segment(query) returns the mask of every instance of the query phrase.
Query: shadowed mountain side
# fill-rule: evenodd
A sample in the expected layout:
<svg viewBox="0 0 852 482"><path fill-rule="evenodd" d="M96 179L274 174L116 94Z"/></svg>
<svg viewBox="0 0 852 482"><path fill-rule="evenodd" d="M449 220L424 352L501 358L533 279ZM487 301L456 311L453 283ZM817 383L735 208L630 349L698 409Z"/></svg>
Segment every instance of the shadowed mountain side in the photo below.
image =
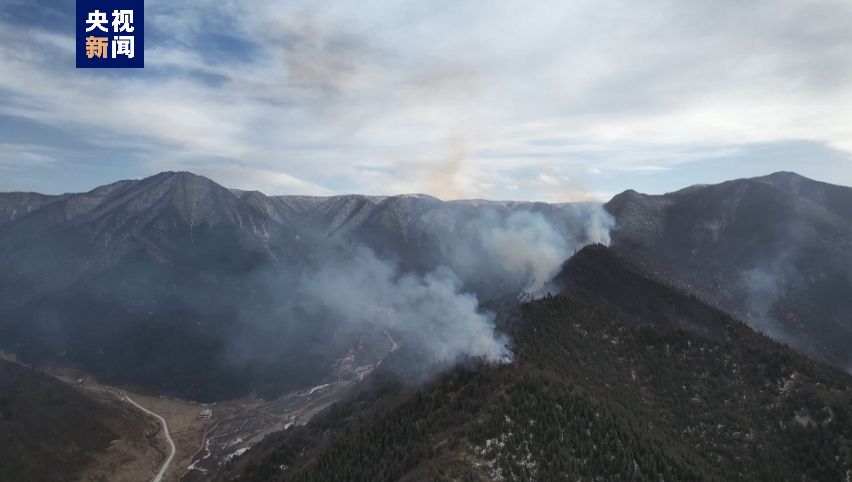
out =
<svg viewBox="0 0 852 482"><path fill-rule="evenodd" d="M603 245L591 245L583 248L565 263L553 281L564 293L639 325L649 325L669 329L682 329L694 332L715 340L726 340L737 337L725 321L728 317L722 312L699 301L695 297L686 295L642 276L626 262L614 255L612 251Z"/></svg>
<svg viewBox="0 0 852 482"><path fill-rule="evenodd" d="M62 199L65 196L53 196L27 192L13 192L11 193L0 193L0 226L9 223L17 218L26 214L45 205Z"/></svg>
<svg viewBox="0 0 852 482"><path fill-rule="evenodd" d="M766 176L753 178L753 180L771 185L781 190L809 200L830 212L852 222L852 191L849 187L834 185L809 179L792 172L778 172Z"/></svg>
<svg viewBox="0 0 852 482"><path fill-rule="evenodd" d="M693 186L676 192L657 196L627 191L614 197L604 208L617 219L617 228L612 233L612 246L618 255L628 259L643 274L674 286L734 315L759 331L793 346L815 358L826 361L844 369L852 369L852 317L852 226L852 189L814 181L792 173L777 173L760 178L735 180L715 185Z"/></svg>
<svg viewBox="0 0 852 482"><path fill-rule="evenodd" d="M112 405L92 400L68 385L44 373L4 360L0 358L0 480L37 482L46 481L75 481L83 469L94 461L93 455L110 447L110 442L120 438L119 433L133 432L141 439L147 422L140 414L129 412Z"/></svg>

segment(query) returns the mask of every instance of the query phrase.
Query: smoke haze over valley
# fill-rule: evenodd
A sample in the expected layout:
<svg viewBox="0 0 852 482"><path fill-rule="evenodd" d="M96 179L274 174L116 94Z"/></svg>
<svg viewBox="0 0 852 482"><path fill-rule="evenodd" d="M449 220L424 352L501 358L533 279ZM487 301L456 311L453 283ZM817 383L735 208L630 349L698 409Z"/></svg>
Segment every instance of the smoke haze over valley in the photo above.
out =
<svg viewBox="0 0 852 482"><path fill-rule="evenodd" d="M2 196L4 220L0 230L3 269L3 347L30 361L75 365L112 381L130 383L169 393L208 400L243 395L254 389L269 395L321 381L329 372L327 368L356 342L366 342L381 352L393 340L423 348L435 362L447 363L466 355L497 362L511 360L510 337L494 325L495 314L480 306L484 301L540 290L568 256L585 244L607 240L613 218L596 203L562 204L477 201L445 202L425 195L309 197L289 196L268 197L258 192L230 191L206 179L187 173L165 173L148 179L119 182L87 193L52 196L11 193Z"/></svg>

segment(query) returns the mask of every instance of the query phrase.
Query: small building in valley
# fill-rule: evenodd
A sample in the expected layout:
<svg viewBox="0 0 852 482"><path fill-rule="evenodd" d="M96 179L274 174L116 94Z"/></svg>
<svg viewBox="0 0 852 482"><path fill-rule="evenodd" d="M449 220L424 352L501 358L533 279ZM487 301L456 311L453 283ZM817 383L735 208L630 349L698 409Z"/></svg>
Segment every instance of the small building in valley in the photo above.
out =
<svg viewBox="0 0 852 482"><path fill-rule="evenodd" d="M210 419L212 416L212 410L208 409L204 409L199 413L198 418L201 419Z"/></svg>

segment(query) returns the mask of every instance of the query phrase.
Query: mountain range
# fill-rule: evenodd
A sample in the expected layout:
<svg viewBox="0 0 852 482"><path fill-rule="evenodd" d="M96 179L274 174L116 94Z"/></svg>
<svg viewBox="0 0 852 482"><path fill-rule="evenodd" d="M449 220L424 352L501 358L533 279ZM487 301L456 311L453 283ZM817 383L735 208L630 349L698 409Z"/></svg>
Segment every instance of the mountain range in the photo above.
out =
<svg viewBox="0 0 852 482"><path fill-rule="evenodd" d="M99 381L143 393L212 402L252 395L269 399L333 381L340 360L356 359L364 370L341 400L297 427L273 433L240 449L198 480L278 481L377 480L847 480L852 474L852 286L852 189L814 181L789 172L694 187L658 196L625 191L605 204L447 201L420 194L393 196L275 196L229 189L191 173L163 173L143 180L121 181L86 193L51 196L31 193L0 193L0 348L31 365L69 368L94 375ZM27 389L33 407L8 394L20 387L59 383L27 373L10 366L0 384L0 408L9 438L10 468L35 475L23 420L35 420L37 407L68 399L73 410L102 411L117 421L127 415L85 401L65 388ZM81 458L102 450L111 430L81 417L103 433L80 453ZM59 423L57 440L75 441ZM78 474L84 464L70 465L67 472Z"/></svg>
<svg viewBox="0 0 852 482"><path fill-rule="evenodd" d="M143 180L121 181L86 193L48 196L25 193L0 193L0 345L28 362L77 366L108 381L200 400L230 399L258 389L268 397L320 380L328 371L321 368L346 348L327 343L339 325L301 305L303 273L321 268L334 259L349 259L350 245L366 246L379 257L391 260L401 272L425 273L453 262L466 288L485 300L520 291L528 281L528 274L512 276L474 245L477 231L484 218L504 219L514 213L534 213L559 228L560 236L580 246L586 236L585 214L600 211L597 205L475 201L444 202L426 195L375 197L355 195L328 197L280 196L226 189L207 179L188 173L163 173ZM276 368L282 363L299 368L283 373ZM310 318L309 327L293 320Z"/></svg>

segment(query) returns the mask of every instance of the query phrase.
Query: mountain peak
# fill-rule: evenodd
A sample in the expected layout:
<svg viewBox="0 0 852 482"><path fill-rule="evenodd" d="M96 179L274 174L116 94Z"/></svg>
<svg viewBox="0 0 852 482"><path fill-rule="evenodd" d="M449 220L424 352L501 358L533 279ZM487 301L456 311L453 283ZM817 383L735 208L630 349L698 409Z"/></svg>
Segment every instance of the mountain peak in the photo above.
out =
<svg viewBox="0 0 852 482"><path fill-rule="evenodd" d="M765 176L759 176L751 179L761 180L762 179L782 179L787 180L798 179L802 179L812 181L812 180L806 177L794 172L790 171L778 171Z"/></svg>
<svg viewBox="0 0 852 482"><path fill-rule="evenodd" d="M210 180L205 177L195 174L189 171L164 171L149 177L152 178L158 178L156 177L164 178L187 179L191 179L200 178Z"/></svg>

